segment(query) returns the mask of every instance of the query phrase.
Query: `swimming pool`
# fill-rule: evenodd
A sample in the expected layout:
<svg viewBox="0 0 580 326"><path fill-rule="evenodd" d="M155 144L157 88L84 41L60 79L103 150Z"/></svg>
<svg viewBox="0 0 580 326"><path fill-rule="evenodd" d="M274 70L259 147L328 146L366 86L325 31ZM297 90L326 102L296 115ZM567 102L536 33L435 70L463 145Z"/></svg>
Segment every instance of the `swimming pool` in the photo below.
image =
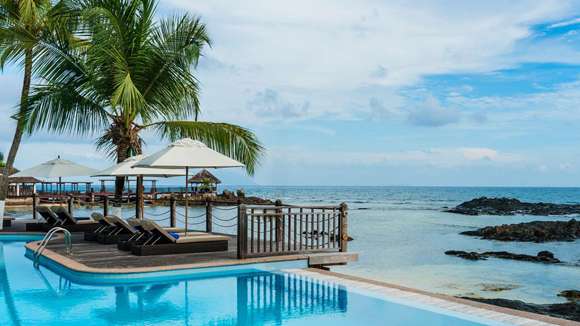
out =
<svg viewBox="0 0 580 326"><path fill-rule="evenodd" d="M324 324L343 325L453 325L463 326L487 324L499 324L478 320L470 320L465 316L434 310L423 309L348 290L339 284L292 273L278 271L240 270L233 273L208 273L179 280L147 282L130 284L88 285L78 284L45 268L34 269L30 260L24 257L26 238L0 236L0 325L320 325Z"/></svg>

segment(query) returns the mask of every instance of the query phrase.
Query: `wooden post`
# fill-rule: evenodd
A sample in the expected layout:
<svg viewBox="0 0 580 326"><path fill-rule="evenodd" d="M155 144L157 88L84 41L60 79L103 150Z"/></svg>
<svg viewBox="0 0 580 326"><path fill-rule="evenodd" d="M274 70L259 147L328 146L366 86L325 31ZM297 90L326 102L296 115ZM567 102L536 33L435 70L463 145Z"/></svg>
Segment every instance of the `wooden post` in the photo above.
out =
<svg viewBox="0 0 580 326"><path fill-rule="evenodd" d="M347 252L348 246L348 221L347 217L348 213L348 208L347 204L343 202L343 203L340 204L340 217L339 221L340 241L340 246L339 251L342 252Z"/></svg>
<svg viewBox="0 0 580 326"><path fill-rule="evenodd" d="M237 259L245 259L247 255L247 231L246 210L246 206L242 204L238 206L238 214L237 237Z"/></svg>
<svg viewBox="0 0 580 326"><path fill-rule="evenodd" d="M176 226L176 200L174 196L172 195L170 198L170 227L175 228Z"/></svg>
<svg viewBox="0 0 580 326"><path fill-rule="evenodd" d="M34 220L38 219L37 218L37 210L36 212L37 204L37 200L38 198L36 193L33 193L32 196L32 211L33 209L32 215Z"/></svg>
<svg viewBox="0 0 580 326"><path fill-rule="evenodd" d="M67 205L68 211L71 216L73 216L73 206L74 200L73 196L69 196L68 200L67 201Z"/></svg>
<svg viewBox="0 0 580 326"><path fill-rule="evenodd" d="M211 199L207 198L206 201L206 232L211 233L212 231L213 220L212 211L212 204Z"/></svg>
<svg viewBox="0 0 580 326"><path fill-rule="evenodd" d="M108 215L109 207L108 209L109 203L109 199L107 195L104 195L103 198L103 216L108 216Z"/></svg>
<svg viewBox="0 0 580 326"><path fill-rule="evenodd" d="M138 176L137 175L136 186L136 199L135 206L136 208L135 215L137 219L143 219L144 212L144 208L143 181L143 176L142 175Z"/></svg>
<svg viewBox="0 0 580 326"><path fill-rule="evenodd" d="M277 250L283 246L283 242L284 228L282 217L282 210L283 209L279 208L275 210L276 215L275 218L275 230L276 248ZM278 200L275 201L275 206L280 207L282 206L282 201L278 199Z"/></svg>

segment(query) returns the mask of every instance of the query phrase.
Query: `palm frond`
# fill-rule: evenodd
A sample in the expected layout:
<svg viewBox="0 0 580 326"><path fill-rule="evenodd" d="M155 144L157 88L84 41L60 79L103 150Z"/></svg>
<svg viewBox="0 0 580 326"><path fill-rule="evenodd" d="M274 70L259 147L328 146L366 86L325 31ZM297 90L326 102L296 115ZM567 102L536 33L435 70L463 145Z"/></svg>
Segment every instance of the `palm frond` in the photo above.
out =
<svg viewBox="0 0 580 326"><path fill-rule="evenodd" d="M29 107L19 115L24 121L28 134L38 130L45 130L60 133L66 132L82 135L89 135L103 130L109 125L109 115L103 106L91 98L90 92L84 92L78 89L72 81L67 84L50 84L34 87L33 94L30 98Z"/></svg>
<svg viewBox="0 0 580 326"><path fill-rule="evenodd" d="M263 154L264 149L254 133L247 129L236 125L223 123L185 121L166 121L153 124L150 127L155 129L162 137L173 141L182 138L187 137L204 142L209 147L244 164L249 175L253 175L258 165Z"/></svg>

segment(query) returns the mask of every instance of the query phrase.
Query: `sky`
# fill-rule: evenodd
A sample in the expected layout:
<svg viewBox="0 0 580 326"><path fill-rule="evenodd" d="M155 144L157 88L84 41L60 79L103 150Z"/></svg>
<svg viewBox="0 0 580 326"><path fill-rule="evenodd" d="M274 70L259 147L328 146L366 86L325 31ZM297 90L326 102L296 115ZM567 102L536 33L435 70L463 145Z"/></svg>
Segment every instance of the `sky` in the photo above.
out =
<svg viewBox="0 0 580 326"><path fill-rule="evenodd" d="M301 0L290 1L160 0L159 18L184 14L199 15L207 26L214 45L204 53L196 72L201 84L202 120L235 123L253 130L268 149L254 177L245 176L242 171L216 171L227 184L290 185L415 185L440 186L580 186L580 10L580 1L455 1ZM17 160L17 167L25 168L60 155L65 158L97 168L104 168L113 163L95 150L94 139L41 133L25 138ZM14 126L9 117L17 105L22 76L18 67L11 67L0 74L0 151L8 152ZM146 135L146 152L152 153L167 144L151 135Z"/></svg>

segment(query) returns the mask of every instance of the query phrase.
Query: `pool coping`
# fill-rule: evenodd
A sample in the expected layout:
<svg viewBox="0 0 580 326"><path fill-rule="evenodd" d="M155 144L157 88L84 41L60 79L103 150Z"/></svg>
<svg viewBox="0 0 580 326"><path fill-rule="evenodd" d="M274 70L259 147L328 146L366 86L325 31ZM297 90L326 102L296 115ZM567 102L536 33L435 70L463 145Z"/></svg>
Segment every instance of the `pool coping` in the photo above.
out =
<svg viewBox="0 0 580 326"><path fill-rule="evenodd" d="M580 326L580 322L553 317L479 302L469 300L443 294L439 294L407 287L372 279L323 270L312 268L288 270L290 272L311 277L317 279L330 281L347 286L351 286L355 288L373 292L382 295L393 297L393 296L439 308L449 311L456 312L466 315L488 319L492 321L508 323L515 325L549 325L572 326Z"/></svg>
<svg viewBox="0 0 580 326"><path fill-rule="evenodd" d="M264 263L288 261L308 260L309 255L305 254L301 254L263 257L240 259L223 259L219 261L173 265L154 266L146 267L120 268L97 268L88 266L46 248L42 254L43 257L68 269L77 273L100 274L127 274L148 273L170 271L216 267L223 267L237 265L244 265ZM25 244L26 251L35 251L39 246L39 241L35 241Z"/></svg>

